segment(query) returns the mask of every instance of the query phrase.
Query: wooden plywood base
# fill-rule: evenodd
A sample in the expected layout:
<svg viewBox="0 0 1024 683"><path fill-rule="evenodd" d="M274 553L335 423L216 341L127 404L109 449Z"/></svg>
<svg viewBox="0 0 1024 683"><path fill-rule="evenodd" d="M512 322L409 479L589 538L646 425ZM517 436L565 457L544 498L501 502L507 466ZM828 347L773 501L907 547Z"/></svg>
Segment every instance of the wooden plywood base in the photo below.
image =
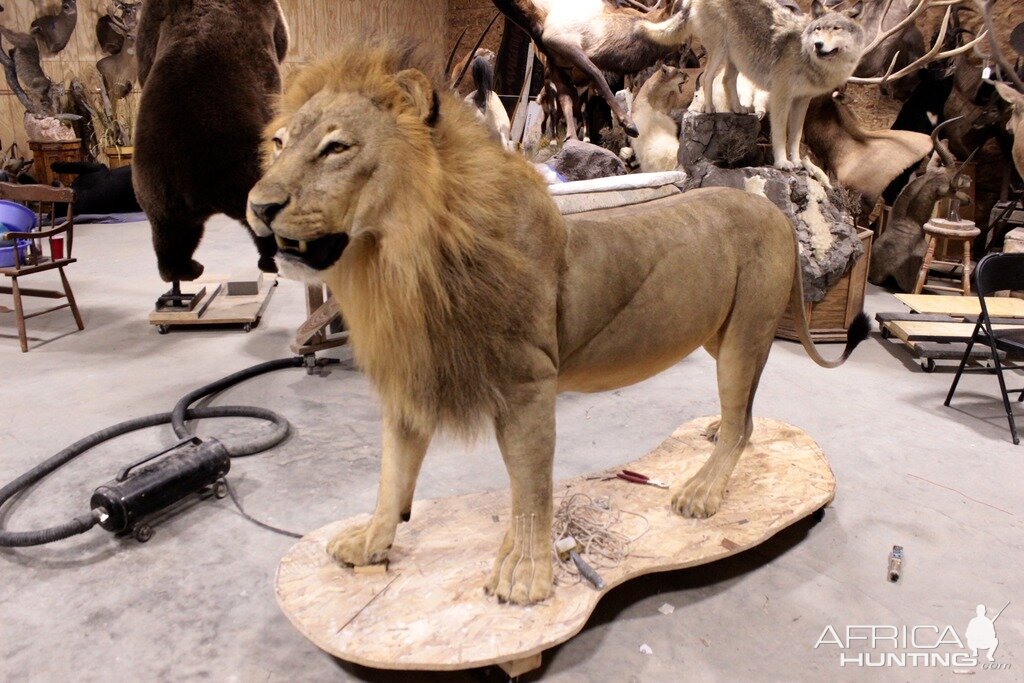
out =
<svg viewBox="0 0 1024 683"><path fill-rule="evenodd" d="M888 330L897 337L905 342L933 341L946 342L969 342L975 328L975 324L962 322L933 322L909 320L899 320L887 323ZM1022 325L992 324L993 330L1000 330L1020 328Z"/></svg>
<svg viewBox="0 0 1024 683"><path fill-rule="evenodd" d="M896 294L896 298L916 312L926 314L947 314L953 316L976 316L981 314L980 302L977 296L956 296ZM989 314L994 317L1019 318L1024 318L1024 300L1012 297L986 297L986 304Z"/></svg>
<svg viewBox="0 0 1024 683"><path fill-rule="evenodd" d="M326 553L327 541L342 529L366 522L367 515L330 524L302 538L282 559L276 578L277 601L294 626L320 648L342 659L378 669L457 670L497 664L520 673L540 665L540 654L580 632L601 597L620 583L642 575L703 564L747 550L828 504L834 497L835 479L819 447L800 429L775 421L757 418L753 437L733 474L723 506L715 516L705 520L685 519L670 509L670 491L614 479L614 470L571 479L555 486L556 505L567 496L582 492L596 499L606 497L615 508L644 516L650 528L632 544L628 557L615 568L600 570L607 586L600 592L586 583L556 585L554 595L541 604L528 607L500 604L482 590L509 519L509 495L506 490L414 503L410 522L400 525L385 574L359 574L334 562ZM703 434L712 417L686 423L651 453L622 467L678 484L691 477L708 457L713 447Z"/></svg>
<svg viewBox="0 0 1024 683"><path fill-rule="evenodd" d="M207 294L195 308L189 311L156 310L150 313L149 322L164 331L171 326L244 325L247 329L257 324L266 308L277 282L276 277L264 277L260 284L258 294L242 296L228 295L226 287L221 283L207 283L205 286ZM189 291L183 286L182 291Z"/></svg>

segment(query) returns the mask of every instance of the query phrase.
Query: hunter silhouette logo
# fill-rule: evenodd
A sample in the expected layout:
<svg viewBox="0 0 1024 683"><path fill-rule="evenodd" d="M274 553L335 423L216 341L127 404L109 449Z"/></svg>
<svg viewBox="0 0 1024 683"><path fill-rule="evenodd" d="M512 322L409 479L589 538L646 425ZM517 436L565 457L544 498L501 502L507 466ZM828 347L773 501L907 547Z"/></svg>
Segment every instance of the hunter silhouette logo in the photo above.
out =
<svg viewBox="0 0 1024 683"><path fill-rule="evenodd" d="M965 633L968 647L971 651L973 657L977 658L979 649L987 651L986 656L989 662L994 662L994 654L999 643L996 633L994 623L1010 603L1009 602L991 619L986 616L986 606L980 603L976 609L976 616L969 623Z"/></svg>
<svg viewBox="0 0 1024 683"><path fill-rule="evenodd" d="M857 624L837 628L831 625L826 626L814 645L814 649L825 648L836 652L840 667L952 668L959 673L974 672L975 668L986 670L1005 670L1011 668L1011 663L996 663L995 653L999 645L995 623L1010 604L1008 601L992 618L988 617L986 605L980 604L975 608L976 615L962 632L952 625L927 624L909 625L879 624ZM980 661L979 651L985 651L985 660Z"/></svg>

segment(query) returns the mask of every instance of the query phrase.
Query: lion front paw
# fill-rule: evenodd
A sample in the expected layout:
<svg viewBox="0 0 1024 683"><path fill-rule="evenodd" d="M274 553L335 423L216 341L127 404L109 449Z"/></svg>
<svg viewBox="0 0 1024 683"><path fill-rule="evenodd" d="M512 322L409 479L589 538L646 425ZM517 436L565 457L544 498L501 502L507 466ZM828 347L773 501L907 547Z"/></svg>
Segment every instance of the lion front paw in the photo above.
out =
<svg viewBox="0 0 1024 683"><path fill-rule="evenodd" d="M550 544L547 528L541 533L538 529L532 537L523 533L523 527L515 524L508 532L495 561L491 577L485 588L488 593L496 596L500 601L526 605L539 602L550 596L552 590L553 574ZM519 526L518 535L514 526Z"/></svg>
<svg viewBox="0 0 1024 683"><path fill-rule="evenodd" d="M699 473L685 484L674 491L672 499L672 507L683 516L693 518L707 518L715 514L720 507L724 497L725 487L725 482L717 479L709 479Z"/></svg>
<svg viewBox="0 0 1024 683"><path fill-rule="evenodd" d="M380 564L386 561L391 545L391 539L383 538L372 533L370 523L349 528L337 534L327 545L327 554L342 564L353 566L364 566L374 564Z"/></svg>

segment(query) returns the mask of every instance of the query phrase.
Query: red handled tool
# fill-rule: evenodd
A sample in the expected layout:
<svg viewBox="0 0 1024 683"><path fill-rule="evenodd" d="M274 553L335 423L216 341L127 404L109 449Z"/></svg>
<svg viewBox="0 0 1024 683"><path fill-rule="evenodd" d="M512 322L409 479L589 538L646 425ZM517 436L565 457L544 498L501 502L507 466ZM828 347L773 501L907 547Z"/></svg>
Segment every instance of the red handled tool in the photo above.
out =
<svg viewBox="0 0 1024 683"><path fill-rule="evenodd" d="M645 475L629 470L623 470L616 474L617 478L627 481L640 484L654 486L660 488L666 489L670 488L668 484L657 480L654 480Z"/></svg>

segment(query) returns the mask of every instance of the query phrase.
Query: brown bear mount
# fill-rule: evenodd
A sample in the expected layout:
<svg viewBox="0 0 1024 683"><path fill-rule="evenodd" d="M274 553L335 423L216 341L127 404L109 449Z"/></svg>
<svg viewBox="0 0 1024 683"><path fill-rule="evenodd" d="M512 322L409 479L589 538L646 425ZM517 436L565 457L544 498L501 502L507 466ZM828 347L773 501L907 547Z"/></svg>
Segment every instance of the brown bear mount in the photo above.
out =
<svg viewBox="0 0 1024 683"><path fill-rule="evenodd" d="M277 0L146 0L138 29L139 80L143 88L138 115L134 162L134 183L138 200L150 219L160 275L164 281L195 280L204 269L192 256L201 240L206 220L218 212L245 223L246 195L261 176L260 142L263 129L273 116L272 99L281 89L279 66L288 50L288 27ZM254 237L262 271L276 272L273 257L277 250L273 238Z"/></svg>

